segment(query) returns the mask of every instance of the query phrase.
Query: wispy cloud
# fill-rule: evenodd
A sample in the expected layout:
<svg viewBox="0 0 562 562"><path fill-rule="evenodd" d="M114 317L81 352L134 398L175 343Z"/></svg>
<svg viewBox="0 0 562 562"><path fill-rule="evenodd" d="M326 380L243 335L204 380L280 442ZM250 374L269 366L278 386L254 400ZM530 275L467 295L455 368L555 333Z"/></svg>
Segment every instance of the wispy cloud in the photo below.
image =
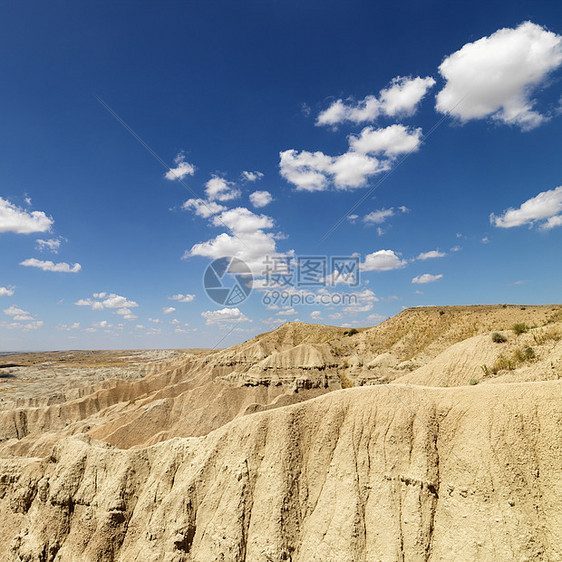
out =
<svg viewBox="0 0 562 562"><path fill-rule="evenodd" d="M72 265L65 262L54 263L53 261L47 260L39 260L35 258L30 258L20 262L20 265L27 267L31 267L38 268L44 271L56 272L75 273L81 271L82 267L78 262Z"/></svg>
<svg viewBox="0 0 562 562"><path fill-rule="evenodd" d="M443 276L442 274L432 274L426 273L421 275L420 275L413 278L411 282L414 284L425 284L434 282L444 277Z"/></svg>
<svg viewBox="0 0 562 562"><path fill-rule="evenodd" d="M421 260L423 261L429 259L441 258L446 256L446 253L438 250L433 250L429 251L420 253L417 257L417 260Z"/></svg>

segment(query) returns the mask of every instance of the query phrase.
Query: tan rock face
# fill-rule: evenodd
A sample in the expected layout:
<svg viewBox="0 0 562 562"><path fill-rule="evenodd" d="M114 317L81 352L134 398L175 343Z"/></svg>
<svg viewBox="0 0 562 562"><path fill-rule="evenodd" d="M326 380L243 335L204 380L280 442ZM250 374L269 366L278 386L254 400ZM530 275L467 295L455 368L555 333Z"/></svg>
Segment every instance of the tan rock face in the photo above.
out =
<svg viewBox="0 0 562 562"><path fill-rule="evenodd" d="M467 560L555 560L561 557L562 495L556 493L562 470L562 413L561 383L497 385L458 389L416 389L397 385L345 390L296 405L238 419L203 438L175 439L141 450L122 451L80 435L59 441L47 459L7 459L0 462L3 522L1 559L41 559L42 553L57 554L61 560L245 560L398 560L405 554L409 560L451 560L451 553L462 553Z"/></svg>
<svg viewBox="0 0 562 562"><path fill-rule="evenodd" d="M562 560L562 382L560 324L553 307L512 308L474 308L407 311L383 325L346 337L342 329L290 324L226 351L192 355L142 379L105 381L83 388L79 398L47 406L7 409L1 412L0 477L0 560L112 560L131 561L169 560L346 561L371 560ZM385 368L395 383L338 390L371 373ZM515 362L512 368L485 375L480 363L493 367L502 355ZM517 337L508 327L519 320L545 324ZM423 327L450 314L442 333ZM493 343L491 331L503 330L507 342ZM406 356L405 347L412 345L412 333L418 333L415 354Z"/></svg>

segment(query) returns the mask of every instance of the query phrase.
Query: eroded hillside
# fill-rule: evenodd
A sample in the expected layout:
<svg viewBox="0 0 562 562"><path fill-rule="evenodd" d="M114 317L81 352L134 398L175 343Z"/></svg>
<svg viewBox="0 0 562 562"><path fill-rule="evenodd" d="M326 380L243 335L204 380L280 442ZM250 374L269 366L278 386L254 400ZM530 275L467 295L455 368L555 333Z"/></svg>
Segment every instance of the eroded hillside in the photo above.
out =
<svg viewBox="0 0 562 562"><path fill-rule="evenodd" d="M0 505L7 518L0 534L0 558L10 560L299 560L562 560L562 423L562 306L488 306L410 309L376 327L352 333L342 328L291 323L232 348L208 353L190 353L136 380L106 380L52 397L33 398L0 412Z"/></svg>

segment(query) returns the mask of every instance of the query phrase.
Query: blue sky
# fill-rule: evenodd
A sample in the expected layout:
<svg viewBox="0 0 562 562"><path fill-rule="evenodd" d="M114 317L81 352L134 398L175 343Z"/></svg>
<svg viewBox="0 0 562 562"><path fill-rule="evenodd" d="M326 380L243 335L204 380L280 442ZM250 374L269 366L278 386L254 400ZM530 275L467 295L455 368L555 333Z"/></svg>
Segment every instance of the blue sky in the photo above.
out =
<svg viewBox="0 0 562 562"><path fill-rule="evenodd" d="M290 320L354 326L373 325L409 306L504 303L559 303L561 286L562 180L560 176L562 15L553 2L466 3L402 2L392 7L367 1L105 2L72 6L62 2L13 4L1 7L0 173L0 350L102 348L225 347ZM356 283L329 283L323 288L286 288L290 301L271 306L260 265L268 255L295 263L299 256L354 256L361 265ZM225 307L212 302L203 291L202 276L212 259L232 254L248 262L256 278L252 295L238 306ZM306 294L329 297L329 303L302 304ZM355 301L334 305L333 295L346 295ZM116 119L116 115L136 133L137 139ZM172 169L166 169L138 138Z"/></svg>

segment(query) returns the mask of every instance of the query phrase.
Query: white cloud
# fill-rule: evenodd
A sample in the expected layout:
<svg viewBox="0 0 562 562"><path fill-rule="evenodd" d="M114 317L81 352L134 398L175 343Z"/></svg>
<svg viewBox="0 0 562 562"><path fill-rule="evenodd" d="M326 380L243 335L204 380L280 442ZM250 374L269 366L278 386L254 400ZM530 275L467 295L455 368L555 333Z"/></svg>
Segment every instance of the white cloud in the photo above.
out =
<svg viewBox="0 0 562 562"><path fill-rule="evenodd" d="M46 240L40 239L36 239L36 248L40 251L49 251L57 254L61 244L62 238L51 238Z"/></svg>
<svg viewBox="0 0 562 562"><path fill-rule="evenodd" d="M420 260L425 260L429 259L445 257L447 253L437 250L430 250L432 251L423 252L418 255L417 259Z"/></svg>
<svg viewBox="0 0 562 562"><path fill-rule="evenodd" d="M288 181L296 185L298 190L313 191L324 191L328 186L328 182L327 173L332 162L333 158L319 151L313 153L306 151L299 152L293 149L280 152L280 174Z"/></svg>
<svg viewBox="0 0 562 562"><path fill-rule="evenodd" d="M0 232L13 232L21 234L26 234L49 231L54 222L52 218L47 216L43 211L35 211L29 212L19 207L0 197Z"/></svg>
<svg viewBox="0 0 562 562"><path fill-rule="evenodd" d="M206 321L206 325L219 325L224 323L241 322L252 321L244 315L238 308L222 308L224 309L213 311L206 311L201 313L201 315Z"/></svg>
<svg viewBox="0 0 562 562"><path fill-rule="evenodd" d="M415 277L412 279L412 283L417 284L425 284L429 283L434 282L442 278L444 276L441 274L434 275L432 274L427 273Z"/></svg>
<svg viewBox="0 0 562 562"><path fill-rule="evenodd" d="M250 194L249 198L252 204L256 208L261 208L266 206L271 203L273 199L271 193L267 191L256 191Z"/></svg>
<svg viewBox="0 0 562 562"><path fill-rule="evenodd" d="M242 178L246 181L250 182L254 182L262 178L265 175L261 172L257 171L243 171L242 174Z"/></svg>
<svg viewBox="0 0 562 562"><path fill-rule="evenodd" d="M334 157L328 172L332 177L333 182L337 189L343 189L364 187L367 183L368 178L376 174L389 169L387 163L381 161L376 158L357 152L349 151L339 156Z"/></svg>
<svg viewBox="0 0 562 562"><path fill-rule="evenodd" d="M369 289L364 289L361 291L356 291L349 294L354 297L355 303L350 305L343 308L343 312L350 314L356 314L372 310L374 303L379 301L374 292Z"/></svg>
<svg viewBox="0 0 562 562"><path fill-rule="evenodd" d="M80 322L76 322L72 324L59 324L56 328L62 331L69 331L76 330L80 328Z"/></svg>
<svg viewBox="0 0 562 562"><path fill-rule="evenodd" d="M129 300L125 297L113 293L109 294L103 292L93 294L94 299L90 298L85 299L81 299L74 303L76 306L90 306L93 310L116 309L128 309L138 307L138 303Z"/></svg>
<svg viewBox="0 0 562 562"><path fill-rule="evenodd" d="M172 307L163 307L162 310L163 314L170 314L176 311L176 308Z"/></svg>
<svg viewBox="0 0 562 562"><path fill-rule="evenodd" d="M160 319L152 318L148 318L148 322L149 321L153 323L157 323L155 324L161 323L161 320Z"/></svg>
<svg viewBox="0 0 562 562"><path fill-rule="evenodd" d="M316 126L334 126L346 122L357 124L375 121L381 114L389 116L414 114L420 101L435 83L434 79L430 77L423 78L399 77L394 78L388 87L379 92L379 97L369 95L357 102L351 99L346 102L340 99L334 102L325 110L319 114L316 122Z"/></svg>
<svg viewBox="0 0 562 562"><path fill-rule="evenodd" d="M39 260L35 258L30 258L20 262L20 265L28 267L35 267L45 271L57 272L76 273L82 270L81 264L77 263L71 265L65 262L55 263L49 260Z"/></svg>
<svg viewBox="0 0 562 562"><path fill-rule="evenodd" d="M381 112L381 105L376 96L368 95L362 100L356 102L351 100L346 104L343 100L339 99L331 104L328 108L320 113L315 124L319 126L326 125L333 126L347 121L356 124L375 121Z"/></svg>
<svg viewBox="0 0 562 562"><path fill-rule="evenodd" d="M195 298L195 294L176 294L169 297L168 298L169 300L173 300L184 303L192 302Z"/></svg>
<svg viewBox="0 0 562 562"><path fill-rule="evenodd" d="M24 315L28 315L30 314L26 311L14 305L13 305L3 310L5 315L12 316Z"/></svg>
<svg viewBox="0 0 562 562"><path fill-rule="evenodd" d="M14 322L9 323L3 322L0 325L1 326L11 330L21 330L25 332L33 330L36 330L40 328L44 325L44 322L40 320L34 320L28 323Z"/></svg>
<svg viewBox="0 0 562 562"><path fill-rule="evenodd" d="M380 250L365 256L365 260L361 265L361 270L366 271L387 271L402 268L406 266L407 262L403 260L392 250Z"/></svg>
<svg viewBox="0 0 562 562"><path fill-rule="evenodd" d="M348 151L338 156L330 156L320 152L298 151L294 149L287 150L280 153L280 175L296 186L297 190L314 191L324 191L333 184L337 189L346 189L364 187L371 176L388 170L398 154L417 150L421 142L422 129L410 129L402 125L394 125L380 129L366 128L357 136L350 135L348 139L349 145Z"/></svg>
<svg viewBox="0 0 562 562"><path fill-rule="evenodd" d="M296 186L297 190L314 191L324 191L332 183L339 189L364 187L369 177L388 169L387 163L366 155L350 151L336 157L328 156L321 152L312 153L307 151L299 152L292 149L280 152L280 174L288 181Z"/></svg>
<svg viewBox="0 0 562 562"><path fill-rule="evenodd" d="M287 307L282 309L277 312L277 315L282 316L284 316L295 315L299 313L292 307Z"/></svg>
<svg viewBox="0 0 562 562"><path fill-rule="evenodd" d="M562 37L531 22L525 22L516 28L503 28L472 43L468 43L444 60L438 69L447 83L437 96L436 110L443 113L449 113L464 122L473 119L489 117L504 123L518 126L525 130L538 126L548 118L533 109L537 102L532 97L533 92L545 81L549 73L562 64Z"/></svg>
<svg viewBox="0 0 562 562"><path fill-rule="evenodd" d="M189 199L183 203L182 207L184 210L188 210L192 209L195 213L197 215L203 218L207 218L220 212L225 210L227 208L224 206L219 204L214 201L206 201L202 199Z"/></svg>
<svg viewBox="0 0 562 562"><path fill-rule="evenodd" d="M401 115L410 116L416 112L418 104L425 95L429 89L435 85L435 80L431 77L422 78L418 77L413 78L409 77L396 77L392 81L389 87L380 91L380 100L384 113L389 116Z"/></svg>
<svg viewBox="0 0 562 562"><path fill-rule="evenodd" d="M314 319L320 319L322 314L321 311L315 310L317 311L313 311L310 313L310 317Z"/></svg>
<svg viewBox="0 0 562 562"><path fill-rule="evenodd" d="M380 224L384 223L387 218L394 216L394 211L393 207L388 209L382 209L371 212L364 217L363 222L369 225Z"/></svg>
<svg viewBox="0 0 562 562"><path fill-rule="evenodd" d="M35 330L43 326L43 321L36 320L32 314L14 305L13 305L3 310L4 314L11 317L12 322L8 323L2 321L1 326L13 330L21 330L26 331Z"/></svg>
<svg viewBox="0 0 562 562"><path fill-rule="evenodd" d="M174 162L177 166L175 168L171 168L165 173L165 178L172 181L175 180L182 180L186 175L193 176L195 172L195 168L192 164L188 163L185 159L185 155L182 151L175 157Z"/></svg>
<svg viewBox="0 0 562 562"><path fill-rule="evenodd" d="M243 207L230 209L225 211L218 216L214 217L213 222L214 226L219 226L223 225L227 227L236 234L246 234L255 232L259 230L268 229L274 227L274 222L271 217L264 215L257 215L248 209Z"/></svg>
<svg viewBox="0 0 562 562"><path fill-rule="evenodd" d="M0 287L0 297L7 296L12 296L14 293L15 292L13 287Z"/></svg>
<svg viewBox="0 0 562 562"><path fill-rule="evenodd" d="M362 130L359 136L350 135L349 139L350 147L354 151L365 154L372 154L383 153L388 156L415 151L420 147L422 132L421 128L412 129L400 124L395 124L384 128L375 129L371 127L367 127Z"/></svg>
<svg viewBox="0 0 562 562"><path fill-rule="evenodd" d="M501 215L497 216L492 213L490 216L490 221L494 226L502 228L510 228L520 226L527 224L532 226L539 222L541 229L549 229L562 224L562 185L551 190L542 192L526 201L518 209L510 208L505 211Z"/></svg>
<svg viewBox="0 0 562 562"><path fill-rule="evenodd" d="M276 233L264 231L273 227L274 223L273 219L265 215L257 215L245 208L234 208L226 211L213 219L213 225L218 226L227 226L232 233L222 233L210 240L193 245L191 249L185 252L184 257L201 256L213 259L229 256L234 256L244 261L255 274L263 274L265 256L273 257L282 255L276 250Z"/></svg>
<svg viewBox="0 0 562 562"><path fill-rule="evenodd" d="M122 316L124 320L133 320L138 318L130 309L125 307L126 308L121 308L116 311L115 313Z"/></svg>
<svg viewBox="0 0 562 562"><path fill-rule="evenodd" d="M214 176L209 180L207 182L205 191L208 199L220 201L222 202L234 199L240 196L240 190L236 189L233 183L228 181L225 179L218 176Z"/></svg>

